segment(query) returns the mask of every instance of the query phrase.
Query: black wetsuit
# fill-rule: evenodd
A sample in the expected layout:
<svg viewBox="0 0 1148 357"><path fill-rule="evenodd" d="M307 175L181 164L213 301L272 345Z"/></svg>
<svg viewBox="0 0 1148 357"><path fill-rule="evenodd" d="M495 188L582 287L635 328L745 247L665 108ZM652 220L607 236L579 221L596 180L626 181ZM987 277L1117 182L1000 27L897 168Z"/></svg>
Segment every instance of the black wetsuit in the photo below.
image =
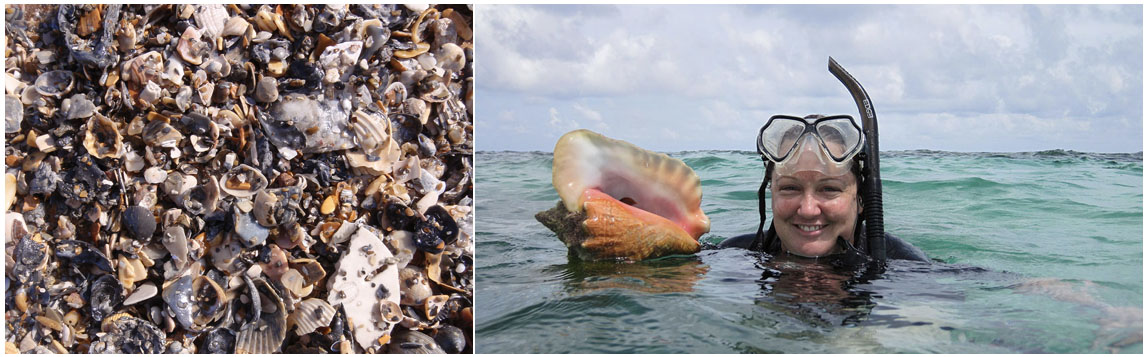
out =
<svg viewBox="0 0 1148 357"><path fill-rule="evenodd" d="M929 262L929 260L922 250L887 232L885 234L886 258L890 259L912 260ZM718 248L728 248L733 247L749 249L757 234L749 233L726 239L718 244ZM773 239L773 244L765 250L768 253L775 255L782 252L781 244L779 239ZM846 243L846 250L857 250L843 240L839 238L839 243ZM857 241L864 242L864 230L861 230L861 235Z"/></svg>

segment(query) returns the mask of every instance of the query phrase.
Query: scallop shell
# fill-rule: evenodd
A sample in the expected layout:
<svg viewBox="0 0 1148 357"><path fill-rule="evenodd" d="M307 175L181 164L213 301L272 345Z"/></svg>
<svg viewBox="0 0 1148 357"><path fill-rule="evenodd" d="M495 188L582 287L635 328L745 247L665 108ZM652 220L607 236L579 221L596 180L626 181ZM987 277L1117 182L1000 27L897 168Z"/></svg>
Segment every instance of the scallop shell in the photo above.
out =
<svg viewBox="0 0 1148 357"><path fill-rule="evenodd" d="M383 151L388 144L387 141L390 137L390 129L388 125L389 121L380 119L376 116L360 110L353 113L350 117L349 122L363 151L374 156L382 156Z"/></svg>
<svg viewBox="0 0 1148 357"><path fill-rule="evenodd" d="M286 307L281 297L281 293L264 279L255 279L247 285L255 287L259 294L258 301L269 303L272 309L262 309L256 318L242 327L237 334L235 352L239 354L267 354L279 352L286 335L287 318Z"/></svg>
<svg viewBox="0 0 1148 357"><path fill-rule="evenodd" d="M288 325L294 325L296 334L301 336L313 332L319 328L328 326L335 315L336 311L329 303L321 299L315 298L309 298L299 303L288 318Z"/></svg>

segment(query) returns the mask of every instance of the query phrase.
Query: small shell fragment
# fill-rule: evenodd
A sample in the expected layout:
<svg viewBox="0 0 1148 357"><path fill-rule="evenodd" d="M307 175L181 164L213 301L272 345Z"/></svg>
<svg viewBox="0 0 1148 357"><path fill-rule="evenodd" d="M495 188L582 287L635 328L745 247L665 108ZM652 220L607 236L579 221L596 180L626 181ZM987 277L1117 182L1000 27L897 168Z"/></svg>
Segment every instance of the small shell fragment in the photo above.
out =
<svg viewBox="0 0 1148 357"><path fill-rule="evenodd" d="M301 302L297 305L295 310L288 318L288 324L293 324L295 327L295 333L301 336L315 331L320 327L328 326L335 315L336 311L331 305L322 299L314 298L310 298Z"/></svg>
<svg viewBox="0 0 1148 357"><path fill-rule="evenodd" d="M154 284L149 282L141 285L130 295L124 300L123 305L132 305L151 298L156 295L158 290Z"/></svg>

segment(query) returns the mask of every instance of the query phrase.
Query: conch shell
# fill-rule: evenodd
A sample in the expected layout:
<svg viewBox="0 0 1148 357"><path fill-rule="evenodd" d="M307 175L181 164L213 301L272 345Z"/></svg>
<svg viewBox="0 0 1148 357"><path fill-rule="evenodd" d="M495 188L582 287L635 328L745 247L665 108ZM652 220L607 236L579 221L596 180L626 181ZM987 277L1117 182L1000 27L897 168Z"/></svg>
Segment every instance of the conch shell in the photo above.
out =
<svg viewBox="0 0 1148 357"><path fill-rule="evenodd" d="M559 238L581 258L590 260L611 259L639 260L674 254L696 253L699 248L698 238L709 230L709 220L700 207L702 191L699 179L695 172L681 161L664 154L648 151L626 142L609 138L588 130L576 130L561 136L554 150L553 184L562 200L555 208L535 215L538 220L557 233Z"/></svg>

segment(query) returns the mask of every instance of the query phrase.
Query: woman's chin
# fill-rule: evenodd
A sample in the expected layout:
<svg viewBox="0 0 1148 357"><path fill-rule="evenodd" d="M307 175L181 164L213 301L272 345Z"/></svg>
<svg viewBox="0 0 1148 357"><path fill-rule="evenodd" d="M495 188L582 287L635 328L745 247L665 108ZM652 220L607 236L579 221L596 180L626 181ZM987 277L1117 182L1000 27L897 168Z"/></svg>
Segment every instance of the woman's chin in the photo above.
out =
<svg viewBox="0 0 1148 357"><path fill-rule="evenodd" d="M805 256L821 256L829 254L835 246L836 240L823 240L819 239L807 240L803 238L800 242L793 242L797 244L783 244L789 252Z"/></svg>

